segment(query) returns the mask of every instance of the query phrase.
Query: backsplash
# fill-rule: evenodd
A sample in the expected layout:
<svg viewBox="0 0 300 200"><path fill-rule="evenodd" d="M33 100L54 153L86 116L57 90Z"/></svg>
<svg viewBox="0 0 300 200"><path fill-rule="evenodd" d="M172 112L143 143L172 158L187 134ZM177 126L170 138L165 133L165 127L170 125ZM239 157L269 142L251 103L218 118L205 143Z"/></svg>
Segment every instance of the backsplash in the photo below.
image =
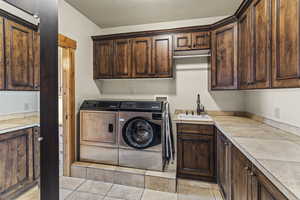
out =
<svg viewBox="0 0 300 200"><path fill-rule="evenodd" d="M23 113L39 112L39 92L24 91L0 91L0 106L1 104L0 111L0 116L12 114Z"/></svg>

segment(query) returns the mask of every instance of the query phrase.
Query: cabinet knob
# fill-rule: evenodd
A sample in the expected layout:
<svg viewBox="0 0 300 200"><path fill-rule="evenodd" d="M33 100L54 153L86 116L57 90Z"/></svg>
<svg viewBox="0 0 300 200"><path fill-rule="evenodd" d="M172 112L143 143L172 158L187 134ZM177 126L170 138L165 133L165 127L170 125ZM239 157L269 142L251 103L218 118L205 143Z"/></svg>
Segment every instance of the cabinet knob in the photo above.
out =
<svg viewBox="0 0 300 200"><path fill-rule="evenodd" d="M249 169L249 167L247 166L243 168L245 169L244 170L248 171Z"/></svg>
<svg viewBox="0 0 300 200"><path fill-rule="evenodd" d="M38 137L38 142L40 142L44 140L44 138L42 137Z"/></svg>
<svg viewBox="0 0 300 200"><path fill-rule="evenodd" d="M250 176L255 176L255 174L256 173L252 172L251 171Z"/></svg>

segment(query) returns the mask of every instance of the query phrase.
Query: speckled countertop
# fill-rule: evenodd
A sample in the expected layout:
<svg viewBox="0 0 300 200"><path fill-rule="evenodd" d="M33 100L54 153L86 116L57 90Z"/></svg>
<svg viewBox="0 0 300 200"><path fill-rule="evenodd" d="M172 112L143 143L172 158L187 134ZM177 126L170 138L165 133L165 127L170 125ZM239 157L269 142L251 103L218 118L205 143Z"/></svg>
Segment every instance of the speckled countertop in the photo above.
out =
<svg viewBox="0 0 300 200"><path fill-rule="evenodd" d="M14 118L6 119L0 119L0 134L4 134L5 133L19 130L32 127L39 126L39 119L38 115L31 115L27 116L25 115L21 117L19 116Z"/></svg>
<svg viewBox="0 0 300 200"><path fill-rule="evenodd" d="M215 125L223 134L227 136L229 140L245 154L248 158L250 160L262 171L279 190L291 200L300 200L300 136L275 128L263 123L245 117L227 116L212 116ZM181 123L186 121L176 119L176 114L173 118L175 123ZM187 123L197 123L189 121Z"/></svg>

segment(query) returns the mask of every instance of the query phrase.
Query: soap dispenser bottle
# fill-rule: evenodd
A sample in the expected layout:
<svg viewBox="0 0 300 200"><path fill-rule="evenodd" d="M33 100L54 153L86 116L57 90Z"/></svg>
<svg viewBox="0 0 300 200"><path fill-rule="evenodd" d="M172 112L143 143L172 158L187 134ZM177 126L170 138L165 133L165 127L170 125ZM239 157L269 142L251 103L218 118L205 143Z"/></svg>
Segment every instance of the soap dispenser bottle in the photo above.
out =
<svg viewBox="0 0 300 200"><path fill-rule="evenodd" d="M201 103L200 98L200 94L198 94L197 97L197 115L201 115L202 112L204 112L204 107Z"/></svg>

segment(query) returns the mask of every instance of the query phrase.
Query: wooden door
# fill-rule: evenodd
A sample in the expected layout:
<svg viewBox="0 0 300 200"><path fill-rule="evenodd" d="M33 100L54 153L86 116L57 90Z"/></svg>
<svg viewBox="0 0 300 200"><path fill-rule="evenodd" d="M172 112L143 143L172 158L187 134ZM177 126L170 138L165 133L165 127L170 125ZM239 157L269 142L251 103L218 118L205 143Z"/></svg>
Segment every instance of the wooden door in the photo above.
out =
<svg viewBox="0 0 300 200"><path fill-rule="evenodd" d="M252 187L252 195L251 200L288 200L288 198L283 195L264 175L255 167L253 167L253 169L250 175L251 175Z"/></svg>
<svg viewBox="0 0 300 200"><path fill-rule="evenodd" d="M249 171L251 170L251 166L249 162L245 156L235 147L232 148L231 163L232 167L231 168L231 200L251 200L251 189L250 178Z"/></svg>
<svg viewBox="0 0 300 200"><path fill-rule="evenodd" d="M251 8L252 21L253 43L252 42L253 58L253 75L252 82L253 88L269 88L271 84L270 78L271 66L271 18L270 20L271 12L271 0L255 0Z"/></svg>
<svg viewBox="0 0 300 200"><path fill-rule="evenodd" d="M299 46L300 40L299 36L300 32L300 1L298 0L286 1L288 0L272 0L272 35L273 33L272 42L272 87L276 88L293 87L300 87L300 44Z"/></svg>
<svg viewBox="0 0 300 200"><path fill-rule="evenodd" d="M23 190L31 186L34 180L33 179L33 140L32 129L31 128L12 132L10 132L0 135L0 189L1 199L14 199L10 197L17 195Z"/></svg>
<svg viewBox="0 0 300 200"><path fill-rule="evenodd" d="M113 78L127 78L131 77L131 68L132 70L131 61L131 43L130 39L119 39L114 41L114 52L113 56L114 58Z"/></svg>
<svg viewBox="0 0 300 200"><path fill-rule="evenodd" d="M228 200L230 196L230 158L231 160L230 153L230 149L231 147L229 142L223 135L219 130L217 133L217 170L218 184L220 188L222 194L225 200Z"/></svg>
<svg viewBox="0 0 300 200"><path fill-rule="evenodd" d="M34 32L33 37L34 35L34 40L33 38L34 44L34 76L34 90L40 90L40 33L38 32Z"/></svg>
<svg viewBox="0 0 300 200"><path fill-rule="evenodd" d="M232 23L216 30L212 31L212 40L211 75L211 87L213 90L232 89L237 89L237 23Z"/></svg>
<svg viewBox="0 0 300 200"><path fill-rule="evenodd" d="M6 62L6 84L8 90L34 90L34 71L33 48L33 31L26 27L16 23L9 20L5 20L5 40L6 46L5 44Z"/></svg>
<svg viewBox="0 0 300 200"><path fill-rule="evenodd" d="M192 33L192 47L194 50L201 49L209 49L210 47L210 41L211 43L210 36L210 32L194 32L196 33Z"/></svg>
<svg viewBox="0 0 300 200"><path fill-rule="evenodd" d="M183 133L178 135L177 144L178 150L178 169L177 169L179 177L188 178L198 179L202 180L213 181L214 179L214 137L209 135L202 135Z"/></svg>
<svg viewBox="0 0 300 200"><path fill-rule="evenodd" d="M253 88L253 76L252 53L251 49L252 44L251 15L250 9L247 9L247 10L242 16L239 20L239 49L238 53L239 63L239 80L240 88L242 89L246 89Z"/></svg>
<svg viewBox="0 0 300 200"><path fill-rule="evenodd" d="M141 78L146 77L153 76L153 72L151 62L152 38L150 37L143 37L139 38L136 38L132 40L132 77L135 78Z"/></svg>
<svg viewBox="0 0 300 200"><path fill-rule="evenodd" d="M116 123L116 113L112 112L108 112L88 111L81 111L80 114L80 142L81 144L92 145L97 145L105 143L113 145L116 145L117 140Z"/></svg>
<svg viewBox="0 0 300 200"><path fill-rule="evenodd" d="M172 36L170 35L164 35L160 36L157 36L153 37L152 42L152 69L154 73L154 77L163 78L169 78L173 76L173 65L172 60L173 62L172 53Z"/></svg>
<svg viewBox="0 0 300 200"><path fill-rule="evenodd" d="M180 50L191 50L192 48L192 34L190 33L178 33L180 34L175 34L174 37L174 49L175 51Z"/></svg>
<svg viewBox="0 0 300 200"><path fill-rule="evenodd" d="M111 40L104 40L100 41L94 41L94 67L94 79L103 79L110 78L112 77L113 67L113 41Z"/></svg>
<svg viewBox="0 0 300 200"><path fill-rule="evenodd" d="M2 17L0 17L0 90L4 90L5 88L5 68L4 53L5 49L4 51L4 41L3 24L4 22Z"/></svg>

